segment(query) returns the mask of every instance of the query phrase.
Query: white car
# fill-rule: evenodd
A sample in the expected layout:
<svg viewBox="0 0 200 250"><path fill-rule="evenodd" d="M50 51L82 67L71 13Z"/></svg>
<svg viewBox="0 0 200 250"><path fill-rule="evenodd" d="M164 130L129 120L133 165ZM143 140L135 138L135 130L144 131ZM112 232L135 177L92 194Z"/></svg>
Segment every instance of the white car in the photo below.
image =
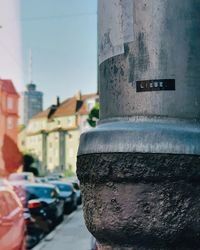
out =
<svg viewBox="0 0 200 250"><path fill-rule="evenodd" d="M34 173L28 172L23 172L19 173L13 173L9 175L8 180L11 181L22 181L31 182L35 182L35 178L33 174Z"/></svg>

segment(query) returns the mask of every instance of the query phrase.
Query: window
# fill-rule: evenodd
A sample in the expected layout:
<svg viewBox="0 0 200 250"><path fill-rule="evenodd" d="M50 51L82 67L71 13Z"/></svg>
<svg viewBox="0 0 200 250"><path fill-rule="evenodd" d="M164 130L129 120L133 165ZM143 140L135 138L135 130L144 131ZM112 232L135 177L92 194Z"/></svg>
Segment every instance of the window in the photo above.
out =
<svg viewBox="0 0 200 250"><path fill-rule="evenodd" d="M8 110L12 110L13 108L13 98L12 97L8 97L7 100L7 108Z"/></svg>
<svg viewBox="0 0 200 250"><path fill-rule="evenodd" d="M72 187L69 185L63 184L59 184L55 183L55 184L58 188L60 191L65 192L73 192Z"/></svg>
<svg viewBox="0 0 200 250"><path fill-rule="evenodd" d="M12 117L8 117L7 120L7 129L13 129L14 126L14 122Z"/></svg>
<svg viewBox="0 0 200 250"><path fill-rule="evenodd" d="M46 198L57 197L58 195L58 193L56 188L42 187L27 186L26 189L27 196L29 200L31 199Z"/></svg>

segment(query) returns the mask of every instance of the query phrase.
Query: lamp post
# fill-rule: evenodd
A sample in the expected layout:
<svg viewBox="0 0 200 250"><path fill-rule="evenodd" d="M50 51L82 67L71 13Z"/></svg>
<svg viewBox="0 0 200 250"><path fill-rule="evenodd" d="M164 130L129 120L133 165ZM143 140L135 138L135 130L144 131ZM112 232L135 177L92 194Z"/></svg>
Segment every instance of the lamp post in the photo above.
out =
<svg viewBox="0 0 200 250"><path fill-rule="evenodd" d="M99 46L99 71L100 103L101 109L99 125L94 129L82 135L78 154L77 173L80 180L83 194L83 204L85 218L88 229L97 239L100 245L100 249L161 250L183 250L200 249L200 184L200 172L199 168L200 158L200 111L199 107L200 99L200 49L200 2L195 0L178 0L168 1L154 0L150 1L142 0L109 0L99 0L99 34L98 38Z"/></svg>

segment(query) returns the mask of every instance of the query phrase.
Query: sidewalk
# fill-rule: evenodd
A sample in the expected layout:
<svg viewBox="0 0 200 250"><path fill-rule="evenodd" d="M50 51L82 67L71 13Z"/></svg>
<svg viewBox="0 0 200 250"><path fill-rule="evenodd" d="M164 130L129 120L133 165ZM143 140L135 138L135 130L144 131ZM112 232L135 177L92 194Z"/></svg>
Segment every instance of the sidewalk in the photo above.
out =
<svg viewBox="0 0 200 250"><path fill-rule="evenodd" d="M32 250L90 250L91 240L91 236L86 227L85 226L83 216L82 208L78 208L78 210L73 213L65 218L64 222L61 224L38 245Z"/></svg>

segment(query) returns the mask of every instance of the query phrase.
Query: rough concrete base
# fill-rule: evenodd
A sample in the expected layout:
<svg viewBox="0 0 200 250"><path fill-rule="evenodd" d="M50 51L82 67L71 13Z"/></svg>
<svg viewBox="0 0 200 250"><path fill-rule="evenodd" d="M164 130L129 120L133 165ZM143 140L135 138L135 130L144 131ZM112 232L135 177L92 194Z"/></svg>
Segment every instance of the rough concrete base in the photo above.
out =
<svg viewBox="0 0 200 250"><path fill-rule="evenodd" d="M80 180L83 194L83 204L86 223L88 228L93 235L97 238L101 245L100 249L105 250L174 250L200 250L200 156L184 155L152 154L126 153L110 153L108 154L95 154L79 156L77 164L77 173Z"/></svg>

